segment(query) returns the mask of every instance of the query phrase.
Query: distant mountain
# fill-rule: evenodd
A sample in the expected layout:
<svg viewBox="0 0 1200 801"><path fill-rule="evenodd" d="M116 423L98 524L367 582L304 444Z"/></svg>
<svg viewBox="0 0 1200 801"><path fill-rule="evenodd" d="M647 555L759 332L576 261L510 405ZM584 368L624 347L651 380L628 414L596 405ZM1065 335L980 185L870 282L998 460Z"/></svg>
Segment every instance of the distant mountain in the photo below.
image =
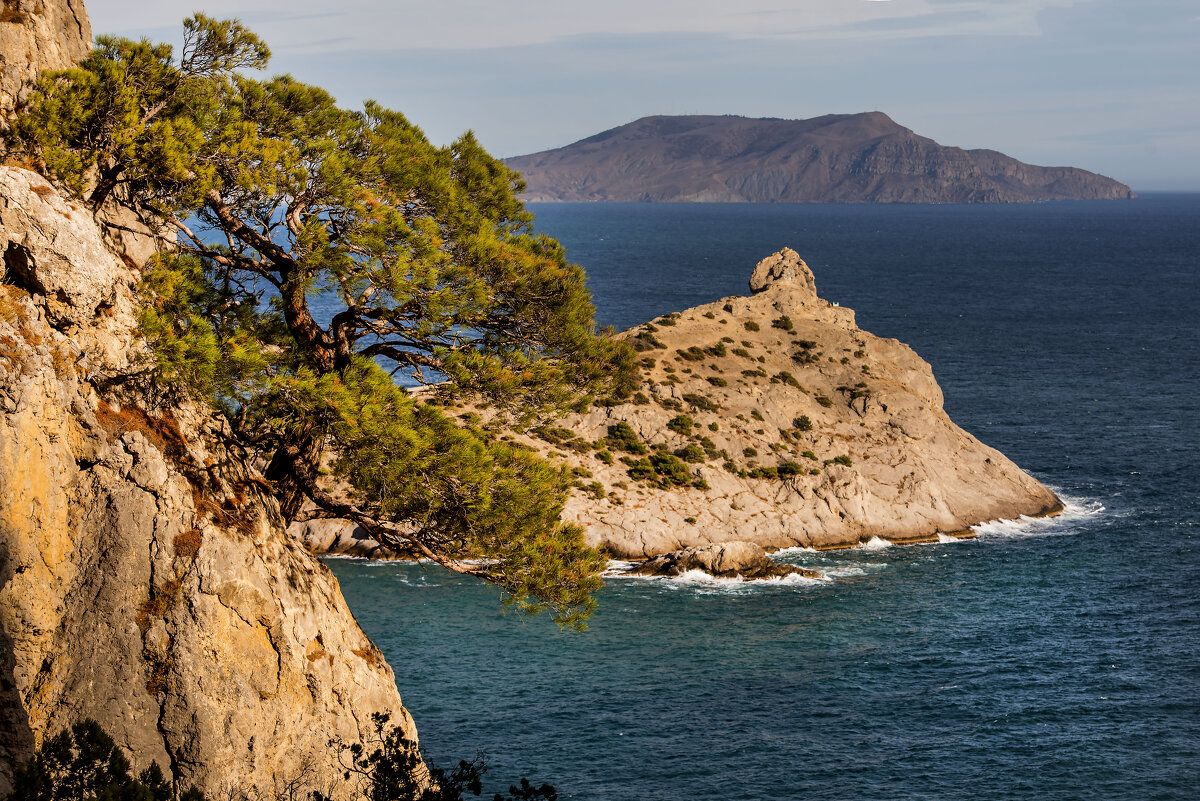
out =
<svg viewBox="0 0 1200 801"><path fill-rule="evenodd" d="M507 159L506 164L522 174L527 184L526 201L798 202L1004 203L1065 199L1112 199L1136 197L1129 187L1112 179L1077 168L1031 166L993 150L969 150L943 146L900 125L881 112L827 116L805 120L757 119L732 116L649 116L558 149Z"/></svg>

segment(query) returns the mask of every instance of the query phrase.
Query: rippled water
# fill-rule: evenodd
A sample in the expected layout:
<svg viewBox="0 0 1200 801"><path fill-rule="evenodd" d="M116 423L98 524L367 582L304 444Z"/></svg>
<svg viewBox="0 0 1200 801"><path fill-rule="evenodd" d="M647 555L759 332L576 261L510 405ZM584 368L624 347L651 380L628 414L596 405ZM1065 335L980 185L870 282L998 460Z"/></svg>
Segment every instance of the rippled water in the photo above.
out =
<svg viewBox="0 0 1200 801"><path fill-rule="evenodd" d="M528 774L573 799L1193 799L1200 784L1200 340L1200 195L1158 195L1127 203L1067 203L999 207L535 205L540 224L589 269L601 319L619 325L741 292L754 261L784 245L795 247L814 269L821 294L854 308L864 329L905 340L932 363L954 419L1052 486L1067 501L1068 513L1054 520L996 522L980 527L978 539L908 547L869 546L840 552L786 551L779 558L819 569L829 577L748 584L690 575L680 580L609 578L589 632L563 635L544 619L520 620L499 610L494 589L420 565L329 560L358 619L387 655L429 754L440 764L486 750L498 785Z"/></svg>

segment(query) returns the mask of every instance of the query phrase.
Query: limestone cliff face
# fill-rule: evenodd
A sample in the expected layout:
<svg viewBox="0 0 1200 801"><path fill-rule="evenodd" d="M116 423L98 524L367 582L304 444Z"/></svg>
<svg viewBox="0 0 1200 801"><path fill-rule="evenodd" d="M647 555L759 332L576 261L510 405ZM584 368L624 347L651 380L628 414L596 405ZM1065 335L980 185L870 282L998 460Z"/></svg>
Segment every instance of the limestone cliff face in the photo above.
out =
<svg viewBox="0 0 1200 801"><path fill-rule="evenodd" d="M44 69L65 69L73 66L85 56L91 47L92 32L82 0L4 0L0 16L0 117L12 109L25 87Z"/></svg>
<svg viewBox="0 0 1200 801"><path fill-rule="evenodd" d="M812 273L795 252L786 249L759 263L751 278L753 296L729 298L662 318L625 333L643 356L643 386L633 402L569 417L523 440L576 469L581 489L568 502L564 516L585 526L589 542L623 558L644 558L686 547L733 540L751 541L766 547L844 547L877 537L895 541L914 541L964 531L983 521L1056 512L1061 506L1054 494L1003 456L954 424L942 409L943 397L928 364L897 340L879 338L856 327L853 311L818 298ZM671 480L662 472L648 476L645 460L657 453L683 455L688 473ZM644 457L622 450L621 438L607 435L624 422L649 451Z"/></svg>
<svg viewBox="0 0 1200 801"><path fill-rule="evenodd" d="M27 758L43 738L86 716L98 719L141 767L153 759L187 785L193 783L221 798L229 788L270 793L299 778L318 788L340 773L328 740L359 741L368 733L373 712L386 712L415 735L389 667L353 619L330 572L282 531L276 509L256 475L221 446L219 422L185 403L157 403L143 385L123 379L135 371L142 348L135 333L134 270L107 250L89 212L64 200L37 174L0 166L0 245L6 272L0 291L0 794L5 791L12 762Z"/></svg>

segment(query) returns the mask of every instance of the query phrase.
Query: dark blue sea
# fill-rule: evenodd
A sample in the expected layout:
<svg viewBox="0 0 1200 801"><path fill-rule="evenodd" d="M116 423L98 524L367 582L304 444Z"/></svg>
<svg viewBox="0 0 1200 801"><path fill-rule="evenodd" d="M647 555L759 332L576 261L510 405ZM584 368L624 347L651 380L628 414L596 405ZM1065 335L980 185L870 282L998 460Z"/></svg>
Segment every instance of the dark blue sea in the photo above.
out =
<svg viewBox="0 0 1200 801"><path fill-rule="evenodd" d="M539 228L559 238L590 276L601 322L621 327L728 295L745 294L753 263L783 246L793 246L813 268L821 295L856 310L861 328L910 343L933 366L954 420L1058 491L1069 510L1055 521L1003 521L982 527L976 540L925 546L865 548L832 553L784 552L782 559L819 567L833 579L761 586L714 580L609 579L587 633L561 633L545 618L521 619L501 611L496 590L419 565L330 560L352 609L388 658L431 760L450 766L482 749L490 758L488 795L523 776L555 785L564 799L671 801L757 799L1194 800L1200 788L1200 194L1160 194L1129 201L990 206L535 204Z"/></svg>

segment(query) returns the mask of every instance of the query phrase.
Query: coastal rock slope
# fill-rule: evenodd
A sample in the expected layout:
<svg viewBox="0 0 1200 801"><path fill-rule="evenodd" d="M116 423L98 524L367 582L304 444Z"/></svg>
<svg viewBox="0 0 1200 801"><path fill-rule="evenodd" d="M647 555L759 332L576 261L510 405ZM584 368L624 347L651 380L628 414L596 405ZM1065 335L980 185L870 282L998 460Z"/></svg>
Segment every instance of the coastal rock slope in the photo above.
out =
<svg viewBox="0 0 1200 801"><path fill-rule="evenodd" d="M4 259L4 281L0 285L0 795L6 793L13 764L28 758L43 739L84 718L95 718L129 752L139 770L153 759L184 788L194 783L215 799L237 790L251 797L282 797L287 787L325 790L342 773L330 738L361 743L372 732L372 713L385 713L416 736L396 689L393 672L353 618L330 571L283 531L274 502L253 470L222 447L220 422L186 403L166 402L138 377L144 348L136 333L133 269L109 250L89 211L60 197L42 177L20 168L0 167L0 251Z"/></svg>
<svg viewBox="0 0 1200 801"><path fill-rule="evenodd" d="M1112 179L1076 168L1030 166L993 150L969 150L943 146L898 124L881 112L827 116L805 120L755 119L733 116L649 116L564 147L506 160L507 165L520 172L527 185L525 200L537 201L814 202L991 203L1076 199L1134 198L1130 188Z"/></svg>
<svg viewBox="0 0 1200 801"><path fill-rule="evenodd" d="M568 464L578 476L578 488L565 508L565 517L585 526L589 542L620 558L645 558L692 546L744 539L771 549L791 546L846 547L878 537L902 543L965 533L972 525L995 519L1056 513L1062 506L1053 493L1002 455L955 425L942 409L943 397L929 366L904 344L859 330L852 310L819 299L811 271L795 252L785 248L754 268L751 296L729 298L663 317L623 333L642 356L643 384L627 403L592 408L516 438Z"/></svg>

